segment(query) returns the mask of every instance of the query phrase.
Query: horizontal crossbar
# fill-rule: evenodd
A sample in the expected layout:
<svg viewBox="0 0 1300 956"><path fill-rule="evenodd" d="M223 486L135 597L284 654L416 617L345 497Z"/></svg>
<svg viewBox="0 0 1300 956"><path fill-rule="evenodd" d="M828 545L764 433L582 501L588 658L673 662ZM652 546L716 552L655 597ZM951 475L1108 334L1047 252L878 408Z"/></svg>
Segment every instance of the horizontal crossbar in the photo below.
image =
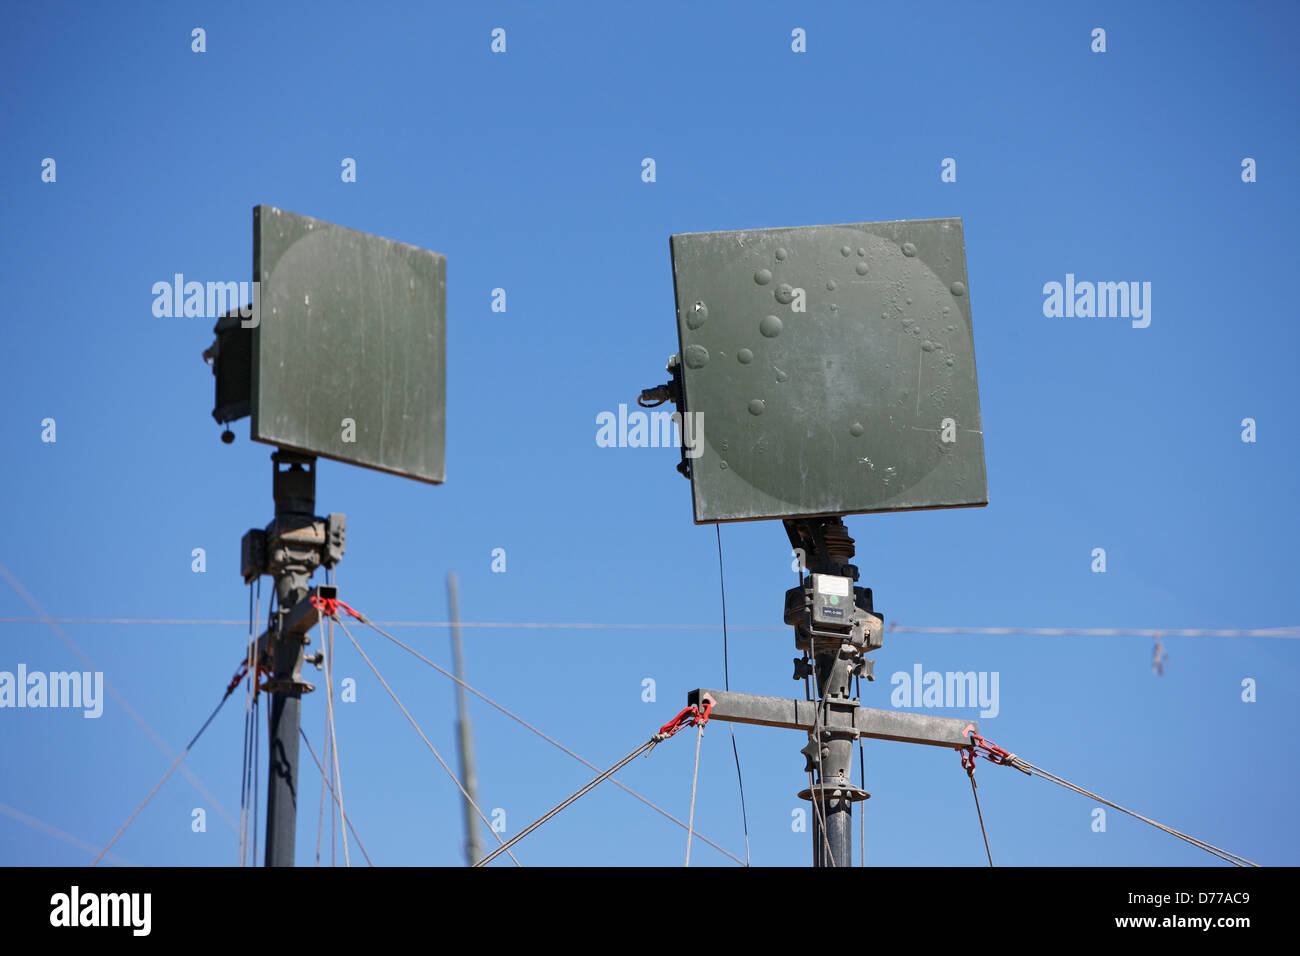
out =
<svg viewBox="0 0 1300 956"><path fill-rule="evenodd" d="M968 731L978 730L976 721L857 707L852 707L852 730L862 737L953 748L969 746ZM688 693L688 704L698 705L706 693L715 701L709 717L723 721L808 731L816 727L818 710L823 702L744 694L712 689L698 689ZM837 720L833 718L821 722L830 729L836 729Z"/></svg>

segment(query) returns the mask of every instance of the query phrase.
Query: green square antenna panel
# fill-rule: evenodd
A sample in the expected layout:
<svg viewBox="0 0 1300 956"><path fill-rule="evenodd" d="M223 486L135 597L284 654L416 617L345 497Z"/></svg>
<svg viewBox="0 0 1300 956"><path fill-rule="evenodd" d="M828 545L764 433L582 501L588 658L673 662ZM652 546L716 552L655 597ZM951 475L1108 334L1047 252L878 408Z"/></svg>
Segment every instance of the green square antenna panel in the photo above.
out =
<svg viewBox="0 0 1300 956"><path fill-rule="evenodd" d="M256 441L433 483L445 478L445 257L437 253L260 204L254 208L253 279L260 284L256 324L249 330L232 314L217 325L217 420L224 421L251 414L250 436Z"/></svg>
<svg viewBox="0 0 1300 956"><path fill-rule="evenodd" d="M671 236L682 375L682 410L690 416L686 430L696 523L987 505L988 499L962 225L958 218L683 234Z"/></svg>

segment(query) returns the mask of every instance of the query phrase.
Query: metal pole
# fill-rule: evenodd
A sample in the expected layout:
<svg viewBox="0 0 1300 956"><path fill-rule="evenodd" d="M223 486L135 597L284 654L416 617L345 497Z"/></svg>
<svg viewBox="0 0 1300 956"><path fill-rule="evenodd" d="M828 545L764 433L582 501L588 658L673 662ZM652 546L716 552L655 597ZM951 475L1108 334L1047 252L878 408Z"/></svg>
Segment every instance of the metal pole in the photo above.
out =
<svg viewBox="0 0 1300 956"><path fill-rule="evenodd" d="M803 752L808 758L808 768L814 775L814 783L805 793L811 805L814 866L852 867L852 804L870 796L852 784L853 745L858 736L844 707L858 708L860 702L850 697L852 675L857 672L865 648L862 628L868 624L869 598L866 607L859 606L856 591L847 589L859 578L857 569L851 562L856 546L839 516L821 518L787 520L785 524L793 546L804 552L806 572L851 578L846 584L848 608L854 622L851 631L826 633L824 627L817 638L803 622L803 611L787 617L787 623L796 623L796 644L808 653L810 669L796 670L796 679L803 673L815 678L817 723ZM796 591L802 602L802 587Z"/></svg>
<svg viewBox="0 0 1300 956"><path fill-rule="evenodd" d="M843 786L851 782L853 743L858 735L839 728L832 729L823 724L819 734L821 758L813 761L815 785L810 792L811 799L818 802L813 806L813 858L815 867L848 867L853 865L852 842L852 800L848 798L851 792ZM824 713L820 704L827 699L827 680L831 669L840 663L838 652L818 655L817 663L818 713ZM823 838L822 819L823 814L825 826Z"/></svg>
<svg viewBox="0 0 1300 956"><path fill-rule="evenodd" d="M308 580L319 559L311 545L315 523L315 458L277 451L273 454L275 521L268 542L270 563L275 568L276 606L272 611L268 632L272 645L271 696L265 866L294 866L300 721L305 635L289 633L284 626L287 613L308 594Z"/></svg>
<svg viewBox="0 0 1300 956"><path fill-rule="evenodd" d="M293 866L295 861L296 797L301 701L300 692L272 693L270 720L270 759L267 802L267 828L265 866ZM280 651L284 648L283 643L276 653L275 676L292 672L294 666L291 659L285 662ZM299 669L301 664L302 650L299 644L297 654Z"/></svg>
<svg viewBox="0 0 1300 956"><path fill-rule="evenodd" d="M814 813L813 827L814 843L814 866L821 867L835 866L840 867L852 866L851 813L851 802L838 798L827 797L825 809L827 824L826 832L827 838L823 844L820 818ZM829 858L826 852L829 846Z"/></svg>
<svg viewBox="0 0 1300 956"><path fill-rule="evenodd" d="M476 816L470 801L478 803L477 786L473 755L472 737L467 705L467 697L463 684L457 684L457 731L462 781L469 798L464 803L466 834L466 853L468 866L474 867L482 857L482 848L477 828ZM447 578L449 607L452 630L453 670L457 680L464 680L463 669L463 652L459 622L458 582L454 573L449 572Z"/></svg>
<svg viewBox="0 0 1300 956"><path fill-rule="evenodd" d="M839 792L823 781L830 775L828 769L818 776L817 784L824 796L824 805L813 809L814 866L849 867L853 865L852 835L852 801L832 794ZM844 740L843 745L848 751L851 762L852 744ZM821 813L825 814L825 841L822 835ZM833 755L838 747L839 741L832 741L829 745ZM818 794L814 790L814 799Z"/></svg>

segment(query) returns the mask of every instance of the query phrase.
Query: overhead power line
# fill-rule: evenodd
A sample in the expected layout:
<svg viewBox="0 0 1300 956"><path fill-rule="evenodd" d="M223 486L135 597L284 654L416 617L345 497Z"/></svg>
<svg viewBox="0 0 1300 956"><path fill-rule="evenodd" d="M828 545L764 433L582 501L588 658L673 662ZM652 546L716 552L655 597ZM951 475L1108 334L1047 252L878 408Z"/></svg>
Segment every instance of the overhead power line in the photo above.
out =
<svg viewBox="0 0 1300 956"><path fill-rule="evenodd" d="M1300 638L1300 624L1265 628L1099 628L992 626L914 626L894 622L887 626L887 632L929 635L986 636L1138 636L1146 638L1184 637L1262 638ZM717 624L656 624L577 622L462 622L458 625L463 628L497 630L536 629L563 630L696 631L716 631ZM61 618L34 618L0 617L0 624L180 625L245 626L247 622L234 619ZM374 621L376 625L393 628L451 629L453 622L425 621ZM783 632L790 629L785 625L746 625L728 624L728 630Z"/></svg>
<svg viewBox="0 0 1300 956"><path fill-rule="evenodd" d="M39 617L31 619L4 619L5 621L47 624L66 648L71 652L91 671L100 671L80 648L59 626L64 620L51 618L40 604L4 565L0 563L0 574L18 595ZM105 690L166 758L174 759L175 755L154 729L131 705L115 685L105 678L104 683ZM231 815L190 768L181 765L180 772L187 781L213 808L234 833L239 831ZM243 621L231 621L242 626Z"/></svg>
<svg viewBox="0 0 1300 956"><path fill-rule="evenodd" d="M41 820L0 802L0 813L13 819L23 825L91 854L98 854L101 848L64 831ZM104 860L127 866L132 866L131 862L110 853L103 856Z"/></svg>

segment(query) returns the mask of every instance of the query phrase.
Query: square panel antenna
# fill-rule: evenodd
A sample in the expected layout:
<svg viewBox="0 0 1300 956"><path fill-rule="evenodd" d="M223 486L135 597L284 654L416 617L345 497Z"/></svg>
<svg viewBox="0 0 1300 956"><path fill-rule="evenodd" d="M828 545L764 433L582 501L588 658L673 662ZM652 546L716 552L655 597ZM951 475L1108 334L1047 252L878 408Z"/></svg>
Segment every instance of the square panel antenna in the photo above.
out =
<svg viewBox="0 0 1300 956"><path fill-rule="evenodd" d="M241 318L238 312L223 317L216 326L217 342L210 352L217 381L214 417L220 423L251 415L250 435L256 441L432 483L441 483L445 476L445 256L430 251L261 204L253 209L253 318Z"/></svg>
<svg viewBox="0 0 1300 956"><path fill-rule="evenodd" d="M681 410L689 415L684 435L697 523L979 506L988 500L962 224L957 218L684 234L671 236L680 350Z"/></svg>

